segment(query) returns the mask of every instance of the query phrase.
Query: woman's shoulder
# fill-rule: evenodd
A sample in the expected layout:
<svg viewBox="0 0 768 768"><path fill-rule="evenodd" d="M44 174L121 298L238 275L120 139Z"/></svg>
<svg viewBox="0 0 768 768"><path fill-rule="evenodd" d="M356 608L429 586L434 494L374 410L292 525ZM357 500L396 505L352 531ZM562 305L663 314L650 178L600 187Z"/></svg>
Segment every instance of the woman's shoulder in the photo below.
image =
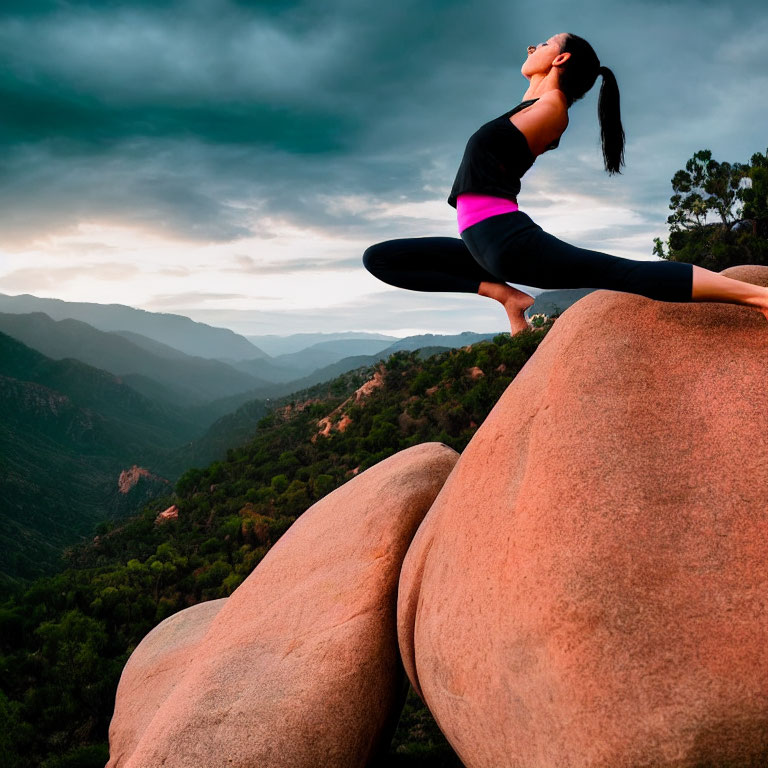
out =
<svg viewBox="0 0 768 768"><path fill-rule="evenodd" d="M559 90L550 90L541 95L528 109L531 111L541 111L545 110L551 113L560 116L561 120L567 124L568 120L568 103L565 94Z"/></svg>
<svg viewBox="0 0 768 768"><path fill-rule="evenodd" d="M557 115L561 120L567 124L568 118L568 104L566 96L562 91L556 90L551 90L544 93L541 96L526 100L520 104L527 104L524 108L518 111L517 114L535 114L545 112L551 115Z"/></svg>
<svg viewBox="0 0 768 768"><path fill-rule="evenodd" d="M534 156L541 154L554 143L558 142L561 135L567 127L568 122L567 106L563 92L553 90L545 93L538 97L537 101L508 119L524 134Z"/></svg>
<svg viewBox="0 0 768 768"><path fill-rule="evenodd" d="M539 101L560 105L567 109L567 98L563 91L556 89L547 91L539 97Z"/></svg>

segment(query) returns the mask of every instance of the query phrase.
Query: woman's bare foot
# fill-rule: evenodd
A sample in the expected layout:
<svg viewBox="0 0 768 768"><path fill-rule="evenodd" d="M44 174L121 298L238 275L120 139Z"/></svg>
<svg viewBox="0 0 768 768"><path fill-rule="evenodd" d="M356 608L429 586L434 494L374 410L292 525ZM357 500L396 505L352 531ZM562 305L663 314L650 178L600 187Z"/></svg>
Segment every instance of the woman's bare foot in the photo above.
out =
<svg viewBox="0 0 768 768"><path fill-rule="evenodd" d="M512 287L505 283L480 282L478 294L489 297L501 302L505 308L510 324L510 334L514 335L531 327L524 315L525 310L533 304L535 299L529 295Z"/></svg>
<svg viewBox="0 0 768 768"><path fill-rule="evenodd" d="M755 308L759 311L768 319L768 287L761 286L722 275L694 265L693 272L692 301L708 301L740 304Z"/></svg>

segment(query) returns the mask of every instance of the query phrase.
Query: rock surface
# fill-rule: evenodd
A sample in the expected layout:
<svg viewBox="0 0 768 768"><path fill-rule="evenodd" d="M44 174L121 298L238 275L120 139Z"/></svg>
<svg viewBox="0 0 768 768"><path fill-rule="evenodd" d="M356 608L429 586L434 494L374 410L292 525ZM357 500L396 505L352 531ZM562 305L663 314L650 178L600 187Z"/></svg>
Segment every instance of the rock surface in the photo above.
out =
<svg viewBox="0 0 768 768"><path fill-rule="evenodd" d="M120 493L125 494L129 492L139 481L141 477L158 479L145 468L141 467L134 464L130 469L124 470L120 474L118 480L118 489Z"/></svg>
<svg viewBox="0 0 768 768"><path fill-rule="evenodd" d="M179 510L175 504L158 513L155 519L155 523L159 523L166 522L172 520L178 520L178 516Z"/></svg>
<svg viewBox="0 0 768 768"><path fill-rule="evenodd" d="M148 725L194 661L197 647L228 598L223 598L194 605L167 618L150 631L132 653L123 670L116 693L115 709L109 728L110 758L106 768L114 768L124 764L136 747Z"/></svg>
<svg viewBox="0 0 768 768"><path fill-rule="evenodd" d="M403 565L398 595L398 637L407 674L467 768L730 768L768 765L768 323L756 309L721 303L670 303L599 289L566 310L472 438L414 538ZM767 267L734 267L722 274L768 286Z"/></svg>
<svg viewBox="0 0 768 768"><path fill-rule="evenodd" d="M175 681L157 694L149 693L166 671L166 659L158 626L157 644L150 633L133 654L149 661L128 660L120 686L124 689L110 729L111 768L192 768L229 766L243 768L353 768L370 764L370 759L389 744L409 685L399 657L396 628L397 583L403 559L415 531L459 458L457 452L441 443L426 443L404 450L357 475L304 512L211 619L198 629L206 635L186 648L185 665L173 662L167 675ZM144 692L154 700L142 711Z"/></svg>

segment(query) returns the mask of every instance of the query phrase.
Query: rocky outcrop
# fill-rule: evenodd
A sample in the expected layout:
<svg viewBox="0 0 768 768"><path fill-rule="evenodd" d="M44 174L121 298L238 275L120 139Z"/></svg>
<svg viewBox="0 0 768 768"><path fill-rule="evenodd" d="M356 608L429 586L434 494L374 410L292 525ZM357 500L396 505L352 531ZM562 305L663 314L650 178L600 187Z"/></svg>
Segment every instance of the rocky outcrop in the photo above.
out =
<svg viewBox="0 0 768 768"><path fill-rule="evenodd" d="M468 375L474 380L481 378L485 375L481 368L477 366L473 366L467 370Z"/></svg>
<svg viewBox="0 0 768 768"><path fill-rule="evenodd" d="M355 404L358 404L365 400L374 390L382 386L384 382L384 377L386 369L384 365L382 365L375 371L373 376L356 390L353 396Z"/></svg>
<svg viewBox="0 0 768 768"><path fill-rule="evenodd" d="M156 477L145 468L134 465L129 469L121 471L118 480L118 489L119 493L126 494L130 492L137 484L142 477L156 479Z"/></svg>
<svg viewBox="0 0 768 768"><path fill-rule="evenodd" d="M591 293L565 311L476 432L416 534L403 564L398 601L398 637L407 674L467 768L671 768L768 766L768 373L768 325L758 310L720 303L675 304L603 290ZM724 274L766 285L767 267L739 267Z"/></svg>
<svg viewBox="0 0 768 768"><path fill-rule="evenodd" d="M382 363L377 369L372 377L361 385L356 391L329 414L316 422L319 428L316 434L312 436L311 441L316 443L318 436L328 437L333 430L344 432L353 421L345 411L351 405L364 405L366 399L378 388L384 384L385 367Z"/></svg>
<svg viewBox="0 0 768 768"><path fill-rule="evenodd" d="M155 519L155 523L161 523L172 520L177 520L179 511L178 506L175 504L162 511L157 515Z"/></svg>
<svg viewBox="0 0 768 768"><path fill-rule="evenodd" d="M117 488L110 496L109 507L111 516L117 518L133 513L137 509L151 502L160 495L168 492L170 482L166 479L155 474L143 467L133 465L128 469L122 470L117 480ZM168 514L157 518L157 522L170 519L170 511L166 510Z"/></svg>
<svg viewBox="0 0 768 768"><path fill-rule="evenodd" d="M197 615L183 611L157 627L137 647L123 671L110 730L110 768L257 766L264 768L352 768L365 765L390 742L408 688L399 654L395 622L397 586L403 558L415 531L456 463L459 454L441 443L426 443L404 450L357 475L305 511L229 598Z"/></svg>

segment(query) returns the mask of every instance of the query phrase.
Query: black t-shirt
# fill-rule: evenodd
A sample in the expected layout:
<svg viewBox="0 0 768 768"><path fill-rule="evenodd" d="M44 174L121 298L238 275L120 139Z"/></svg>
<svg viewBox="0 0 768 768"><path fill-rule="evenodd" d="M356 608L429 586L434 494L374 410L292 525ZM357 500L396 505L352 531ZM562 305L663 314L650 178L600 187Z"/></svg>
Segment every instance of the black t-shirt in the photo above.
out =
<svg viewBox="0 0 768 768"><path fill-rule="evenodd" d="M523 101L511 110L483 125L468 140L463 157L447 202L456 209L457 195L464 193L487 194L515 201L521 187L520 179L532 165L535 159L522 132L509 120L510 116L534 103L538 98ZM546 149L555 149L559 143L558 139Z"/></svg>

